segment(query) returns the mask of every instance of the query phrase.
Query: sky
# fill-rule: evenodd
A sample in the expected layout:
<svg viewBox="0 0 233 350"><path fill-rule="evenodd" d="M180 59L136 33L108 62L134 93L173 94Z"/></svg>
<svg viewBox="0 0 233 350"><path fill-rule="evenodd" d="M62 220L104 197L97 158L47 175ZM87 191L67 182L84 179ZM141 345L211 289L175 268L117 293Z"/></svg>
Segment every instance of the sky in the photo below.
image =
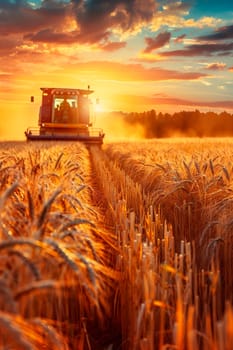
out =
<svg viewBox="0 0 233 350"><path fill-rule="evenodd" d="M225 111L233 113L233 2L229 0L185 0L181 1L165 0L23 0L0 0L0 138L21 138L24 129L28 126L37 125L38 113L41 97L40 87L62 87L85 88L89 85L95 92L93 96L93 105L97 97L100 102L98 108L103 111L139 112L154 109L158 111L171 113L182 110ZM34 104L30 103L30 95L36 96Z"/></svg>

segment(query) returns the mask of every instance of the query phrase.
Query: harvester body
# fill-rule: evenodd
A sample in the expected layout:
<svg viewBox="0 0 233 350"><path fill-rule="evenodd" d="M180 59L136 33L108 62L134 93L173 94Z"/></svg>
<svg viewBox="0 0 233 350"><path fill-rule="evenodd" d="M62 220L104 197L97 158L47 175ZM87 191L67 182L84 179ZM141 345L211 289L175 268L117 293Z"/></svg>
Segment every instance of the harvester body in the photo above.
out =
<svg viewBox="0 0 233 350"><path fill-rule="evenodd" d="M52 88L41 88L42 92L42 103L40 109L39 116L38 127L28 128L25 132L27 140L69 140L80 141L87 143L102 144L104 136L102 129L93 128L90 118L90 101L88 97L93 91L89 89L86 90L82 89Z"/></svg>

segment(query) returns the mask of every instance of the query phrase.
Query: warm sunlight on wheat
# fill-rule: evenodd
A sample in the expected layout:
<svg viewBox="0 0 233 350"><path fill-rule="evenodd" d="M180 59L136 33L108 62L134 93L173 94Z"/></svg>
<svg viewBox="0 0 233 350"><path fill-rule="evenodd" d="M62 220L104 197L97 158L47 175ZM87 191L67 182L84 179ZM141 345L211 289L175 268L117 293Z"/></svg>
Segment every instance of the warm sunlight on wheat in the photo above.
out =
<svg viewBox="0 0 233 350"><path fill-rule="evenodd" d="M233 150L232 140L176 140L111 143L104 145L102 149L94 146L87 149L84 145L58 142L25 144L16 142L1 144L0 161L0 348L25 349L111 349L145 349L230 350L233 342L232 313L232 189L232 166L230 161Z"/></svg>

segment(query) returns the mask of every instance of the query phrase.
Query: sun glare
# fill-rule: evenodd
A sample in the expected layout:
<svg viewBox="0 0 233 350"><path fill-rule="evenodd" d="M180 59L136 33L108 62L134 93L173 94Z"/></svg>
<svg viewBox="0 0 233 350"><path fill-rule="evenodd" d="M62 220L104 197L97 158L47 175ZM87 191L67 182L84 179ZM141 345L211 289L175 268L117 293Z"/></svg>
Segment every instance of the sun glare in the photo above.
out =
<svg viewBox="0 0 233 350"><path fill-rule="evenodd" d="M99 102L98 101L95 105L95 112L97 113L101 113L105 112L105 109L103 104Z"/></svg>

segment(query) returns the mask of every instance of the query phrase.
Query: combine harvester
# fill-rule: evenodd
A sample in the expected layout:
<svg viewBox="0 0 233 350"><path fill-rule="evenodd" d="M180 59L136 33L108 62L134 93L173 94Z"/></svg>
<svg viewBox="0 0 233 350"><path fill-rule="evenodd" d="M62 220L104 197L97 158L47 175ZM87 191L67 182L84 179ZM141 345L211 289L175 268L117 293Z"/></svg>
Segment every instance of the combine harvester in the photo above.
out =
<svg viewBox="0 0 233 350"><path fill-rule="evenodd" d="M42 104L40 108L38 127L29 127L25 132L26 138L31 141L42 140L51 140L80 141L86 144L96 144L101 145L103 142L104 134L102 129L98 129L92 128L92 123L90 119L90 101L88 97L93 91L88 88L87 90L81 89L55 88L41 88L42 92ZM34 97L32 96L30 101L34 102Z"/></svg>

